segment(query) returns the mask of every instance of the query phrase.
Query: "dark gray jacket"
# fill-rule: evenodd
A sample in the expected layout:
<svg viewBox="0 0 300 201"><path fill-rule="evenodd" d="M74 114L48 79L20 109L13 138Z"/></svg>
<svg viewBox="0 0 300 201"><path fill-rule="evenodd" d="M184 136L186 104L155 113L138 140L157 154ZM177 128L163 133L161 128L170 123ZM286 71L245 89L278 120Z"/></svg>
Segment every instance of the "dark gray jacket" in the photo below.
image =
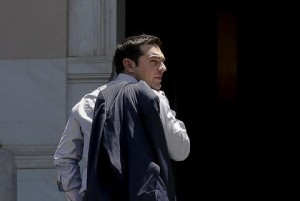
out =
<svg viewBox="0 0 300 201"><path fill-rule="evenodd" d="M159 115L159 99L144 81L141 81L136 84L125 82L114 84L99 93L95 106L89 149L87 184L85 200L90 201L176 201L172 167L167 148L163 127Z"/></svg>

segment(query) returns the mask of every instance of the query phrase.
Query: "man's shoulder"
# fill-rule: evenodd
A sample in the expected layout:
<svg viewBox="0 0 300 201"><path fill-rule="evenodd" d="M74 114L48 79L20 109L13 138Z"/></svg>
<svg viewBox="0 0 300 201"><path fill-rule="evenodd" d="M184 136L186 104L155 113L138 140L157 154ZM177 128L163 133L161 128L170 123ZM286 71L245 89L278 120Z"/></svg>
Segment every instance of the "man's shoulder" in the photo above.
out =
<svg viewBox="0 0 300 201"><path fill-rule="evenodd" d="M108 85L103 85L86 94L73 106L72 110L73 112L77 111L82 105L85 108L89 108L93 109L98 95L100 91L104 90L107 86Z"/></svg>
<svg viewBox="0 0 300 201"><path fill-rule="evenodd" d="M139 100L144 102L148 102L149 104L149 101L158 100L158 96L156 94L153 89L150 88L148 84L144 81L140 81L136 84L135 85L136 93Z"/></svg>
<svg viewBox="0 0 300 201"><path fill-rule="evenodd" d="M87 99L92 98L96 98L98 96L99 92L107 88L107 84L102 86L101 86L96 89L93 91L85 95L83 98Z"/></svg>

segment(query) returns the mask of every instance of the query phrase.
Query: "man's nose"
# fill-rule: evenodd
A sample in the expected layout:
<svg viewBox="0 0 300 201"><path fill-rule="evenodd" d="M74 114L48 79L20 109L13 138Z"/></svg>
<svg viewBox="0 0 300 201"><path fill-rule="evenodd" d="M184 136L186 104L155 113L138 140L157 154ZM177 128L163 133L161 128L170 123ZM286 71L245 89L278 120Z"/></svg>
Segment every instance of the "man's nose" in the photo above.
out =
<svg viewBox="0 0 300 201"><path fill-rule="evenodd" d="M167 69L164 63L161 63L161 64L159 68L160 71L165 72Z"/></svg>

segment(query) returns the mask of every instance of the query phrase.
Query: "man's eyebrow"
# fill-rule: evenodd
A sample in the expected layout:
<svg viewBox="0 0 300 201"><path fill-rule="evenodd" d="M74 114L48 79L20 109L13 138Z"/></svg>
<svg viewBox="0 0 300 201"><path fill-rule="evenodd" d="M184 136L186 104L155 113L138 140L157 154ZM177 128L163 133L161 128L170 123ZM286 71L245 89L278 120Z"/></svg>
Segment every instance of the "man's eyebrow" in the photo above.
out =
<svg viewBox="0 0 300 201"><path fill-rule="evenodd" d="M149 57L149 59L154 58L160 59L164 61L166 60L165 57L162 56L158 54L151 54L153 55L149 55L148 59Z"/></svg>

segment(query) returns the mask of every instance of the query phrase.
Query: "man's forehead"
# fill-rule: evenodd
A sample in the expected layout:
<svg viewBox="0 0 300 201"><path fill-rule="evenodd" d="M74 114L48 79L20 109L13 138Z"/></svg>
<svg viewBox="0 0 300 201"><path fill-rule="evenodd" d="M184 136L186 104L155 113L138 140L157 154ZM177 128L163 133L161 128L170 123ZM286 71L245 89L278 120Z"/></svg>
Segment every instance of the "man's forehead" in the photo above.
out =
<svg viewBox="0 0 300 201"><path fill-rule="evenodd" d="M159 46L155 45L144 45L142 48L144 52L147 57L155 57L164 58L164 56Z"/></svg>

